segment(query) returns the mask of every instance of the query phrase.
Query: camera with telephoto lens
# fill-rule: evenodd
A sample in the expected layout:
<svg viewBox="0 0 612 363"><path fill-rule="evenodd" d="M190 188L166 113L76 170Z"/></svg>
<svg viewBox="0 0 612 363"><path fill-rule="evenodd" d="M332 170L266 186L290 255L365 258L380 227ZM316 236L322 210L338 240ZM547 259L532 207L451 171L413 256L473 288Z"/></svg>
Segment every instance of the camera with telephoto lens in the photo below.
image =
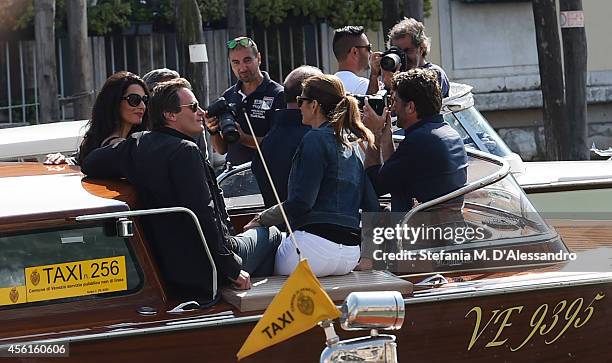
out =
<svg viewBox="0 0 612 363"><path fill-rule="evenodd" d="M383 70L390 72L395 72L398 65L401 65L399 71L403 72L407 70L407 61L406 56L403 50L396 46L392 46L383 53L380 61L380 65Z"/></svg>
<svg viewBox="0 0 612 363"><path fill-rule="evenodd" d="M224 97L220 97L208 106L207 111L209 117L217 117L218 121L219 129L224 141L229 143L233 143L239 140L240 135L236 127L237 116L241 110L240 106L234 103L228 103Z"/></svg>
<svg viewBox="0 0 612 363"><path fill-rule="evenodd" d="M362 111L365 104L365 99L367 98L369 106L379 115L383 116L384 108L389 105L388 98L386 90L382 90L377 93L376 95L371 95L347 94L357 99L359 106L359 110Z"/></svg>

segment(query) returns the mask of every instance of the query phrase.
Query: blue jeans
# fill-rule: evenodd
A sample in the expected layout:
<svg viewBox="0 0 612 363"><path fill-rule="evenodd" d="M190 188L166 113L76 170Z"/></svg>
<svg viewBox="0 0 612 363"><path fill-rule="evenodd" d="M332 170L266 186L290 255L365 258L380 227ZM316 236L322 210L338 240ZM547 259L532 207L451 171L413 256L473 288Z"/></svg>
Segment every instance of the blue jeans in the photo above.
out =
<svg viewBox="0 0 612 363"><path fill-rule="evenodd" d="M252 277L273 276L275 256L282 237L281 233L278 228L273 226L268 228L264 227L253 228L246 231L233 237L235 244L234 252L242 258L242 269L249 273Z"/></svg>

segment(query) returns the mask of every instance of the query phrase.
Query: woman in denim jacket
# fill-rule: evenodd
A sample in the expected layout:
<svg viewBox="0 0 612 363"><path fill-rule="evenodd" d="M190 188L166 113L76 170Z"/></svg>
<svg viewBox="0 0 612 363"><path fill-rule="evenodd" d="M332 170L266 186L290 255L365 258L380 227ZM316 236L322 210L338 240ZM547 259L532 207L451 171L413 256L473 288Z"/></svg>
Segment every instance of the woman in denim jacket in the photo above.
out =
<svg viewBox="0 0 612 363"><path fill-rule="evenodd" d="M348 273L357 265L360 255L360 211L374 211L379 209L378 200L361 163L349 140L352 135L373 145L373 135L361 122L357 100L351 96L346 96L342 82L334 75L312 76L304 81L302 95L297 98L305 125L313 127L303 138L293 158L288 187L288 199L282 203L294 231L302 257L308 258L311 267L316 276L339 275ZM275 275L289 275L298 263L298 255L289 237L285 237L279 246L275 261ZM282 216L278 205L263 212L247 225L245 229L258 225L269 226L282 223Z"/></svg>

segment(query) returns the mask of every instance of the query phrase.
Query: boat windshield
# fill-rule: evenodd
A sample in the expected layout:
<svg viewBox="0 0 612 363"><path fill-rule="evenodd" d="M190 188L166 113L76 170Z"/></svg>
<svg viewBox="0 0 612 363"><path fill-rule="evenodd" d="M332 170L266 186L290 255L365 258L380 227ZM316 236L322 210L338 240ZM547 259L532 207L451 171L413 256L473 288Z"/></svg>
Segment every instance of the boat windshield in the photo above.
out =
<svg viewBox="0 0 612 363"><path fill-rule="evenodd" d="M445 120L454 128L456 129L463 138L465 144L479 150L485 151L501 157L505 157L510 156L512 152L505 143L476 108L472 106L460 111L451 112L444 115Z"/></svg>
<svg viewBox="0 0 612 363"><path fill-rule="evenodd" d="M548 226L529 201L512 176L509 174L501 180L444 203L420 211L410 216L403 213L367 213L373 216L364 216L363 241L373 241L372 245L365 248L367 255L371 255L379 268L402 274L407 273L458 270L493 267L506 267L537 263L551 263L550 256L532 256L536 252L568 252L554 230ZM497 172L500 166L474 156L469 156L468 183L480 183L482 179ZM508 256L508 250L514 251Z"/></svg>

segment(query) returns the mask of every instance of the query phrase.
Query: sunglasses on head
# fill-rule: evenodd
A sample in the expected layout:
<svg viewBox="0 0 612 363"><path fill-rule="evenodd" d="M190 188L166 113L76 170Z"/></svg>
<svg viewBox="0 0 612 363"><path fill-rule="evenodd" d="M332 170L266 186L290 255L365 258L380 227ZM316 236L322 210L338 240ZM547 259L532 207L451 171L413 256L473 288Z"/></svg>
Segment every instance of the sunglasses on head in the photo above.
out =
<svg viewBox="0 0 612 363"><path fill-rule="evenodd" d="M243 47L247 47L251 45L253 42L250 38L246 37L239 37L228 41L227 44L228 49L233 49L237 47L239 45Z"/></svg>
<svg viewBox="0 0 612 363"><path fill-rule="evenodd" d="M150 96L144 95L142 96L138 94L129 94L121 98L121 100L126 100L129 105L133 107L135 107L139 106L142 101L145 105L146 105Z"/></svg>
<svg viewBox="0 0 612 363"><path fill-rule="evenodd" d="M181 105L178 107L188 107L190 108L192 112L196 113L198 111L199 107L199 102L197 101L195 101L189 104Z"/></svg>
<svg viewBox="0 0 612 363"><path fill-rule="evenodd" d="M304 101L314 101L314 99L302 96L297 96L296 98L298 107L301 107Z"/></svg>

